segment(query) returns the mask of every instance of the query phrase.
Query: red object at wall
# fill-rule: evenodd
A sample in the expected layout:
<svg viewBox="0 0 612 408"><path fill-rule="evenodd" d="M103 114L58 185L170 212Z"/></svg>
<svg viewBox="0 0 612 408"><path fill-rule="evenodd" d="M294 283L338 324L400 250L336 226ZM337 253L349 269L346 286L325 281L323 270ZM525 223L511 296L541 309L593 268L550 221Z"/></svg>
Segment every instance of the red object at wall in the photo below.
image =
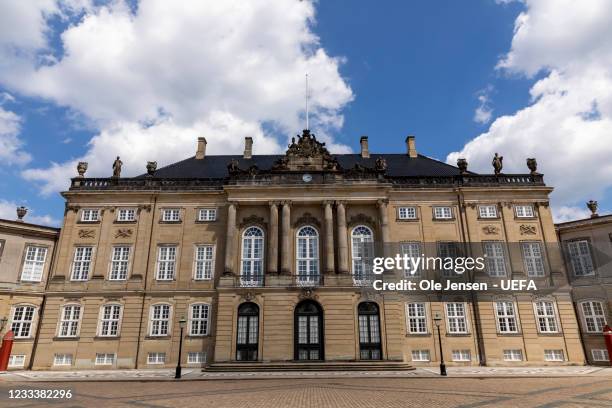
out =
<svg viewBox="0 0 612 408"><path fill-rule="evenodd" d="M0 371L6 371L8 367L9 360L12 348L14 338L14 334L12 330L9 330L5 335L2 341L2 345L0 349Z"/></svg>
<svg viewBox="0 0 612 408"><path fill-rule="evenodd" d="M612 366L612 328L608 325L607 324L604 328L603 332L608 353L610 363Z"/></svg>

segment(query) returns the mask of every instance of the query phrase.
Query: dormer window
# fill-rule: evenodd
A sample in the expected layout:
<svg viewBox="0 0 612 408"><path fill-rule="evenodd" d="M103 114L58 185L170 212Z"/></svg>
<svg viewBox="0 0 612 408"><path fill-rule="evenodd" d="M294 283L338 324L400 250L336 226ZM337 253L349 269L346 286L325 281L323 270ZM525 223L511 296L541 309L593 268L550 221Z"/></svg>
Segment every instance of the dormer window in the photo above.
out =
<svg viewBox="0 0 612 408"><path fill-rule="evenodd" d="M81 221L84 222L98 222L99 220L100 210L98 209L83 209L81 213Z"/></svg>

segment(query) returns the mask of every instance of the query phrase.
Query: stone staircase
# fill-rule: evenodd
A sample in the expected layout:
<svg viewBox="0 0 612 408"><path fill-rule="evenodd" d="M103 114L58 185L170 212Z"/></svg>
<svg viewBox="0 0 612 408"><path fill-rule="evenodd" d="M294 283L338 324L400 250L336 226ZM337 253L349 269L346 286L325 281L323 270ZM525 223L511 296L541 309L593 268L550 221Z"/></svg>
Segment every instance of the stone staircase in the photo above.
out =
<svg viewBox="0 0 612 408"><path fill-rule="evenodd" d="M303 361L288 361L284 362L238 362L212 363L202 371L211 372L241 372L264 371L404 371L415 370L415 368L409 364L402 361Z"/></svg>

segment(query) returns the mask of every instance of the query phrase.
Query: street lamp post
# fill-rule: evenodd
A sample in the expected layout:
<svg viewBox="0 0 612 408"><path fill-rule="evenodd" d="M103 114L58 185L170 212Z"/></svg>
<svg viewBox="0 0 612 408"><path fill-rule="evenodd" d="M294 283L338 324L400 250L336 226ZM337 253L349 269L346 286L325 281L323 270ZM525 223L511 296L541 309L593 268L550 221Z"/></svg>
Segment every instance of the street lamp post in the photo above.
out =
<svg viewBox="0 0 612 408"><path fill-rule="evenodd" d="M434 321L436 325L438 332L439 347L440 353L440 375L443 376L447 376L446 368L443 355L443 350L442 346L441 337L440 325L442 318L440 313L436 312L434 316Z"/></svg>
<svg viewBox="0 0 612 408"><path fill-rule="evenodd" d="M179 322L180 330L179 349L177 367L176 365L175 379L180 379L182 370L181 363L182 350L183 336L183 331L185 326L186 320L184 316L182 316Z"/></svg>

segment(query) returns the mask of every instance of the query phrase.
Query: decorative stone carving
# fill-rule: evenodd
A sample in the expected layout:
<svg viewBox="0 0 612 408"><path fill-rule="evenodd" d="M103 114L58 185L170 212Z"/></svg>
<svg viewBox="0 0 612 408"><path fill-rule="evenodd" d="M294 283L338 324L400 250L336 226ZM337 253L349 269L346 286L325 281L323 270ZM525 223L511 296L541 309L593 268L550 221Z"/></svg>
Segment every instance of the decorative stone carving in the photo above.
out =
<svg viewBox="0 0 612 408"><path fill-rule="evenodd" d="M495 174L497 175L501 174L501 170L503 169L503 156L499 156L496 152L495 155L492 161L492 165L494 169Z"/></svg>
<svg viewBox="0 0 612 408"><path fill-rule="evenodd" d="M598 202L593 200L591 200L586 203L586 204L588 208L591 212L591 218L599 217L598 216L597 210L598 208Z"/></svg>
<svg viewBox="0 0 612 408"><path fill-rule="evenodd" d="M387 169L387 164L386 159L384 159L384 158L380 156L376 159L375 164L375 170L382 172L385 172Z"/></svg>
<svg viewBox="0 0 612 408"><path fill-rule="evenodd" d="M274 170L287 170L288 168L288 161L289 161L287 157L281 157L274 163L271 169Z"/></svg>
<svg viewBox="0 0 612 408"><path fill-rule="evenodd" d="M154 176L154 174L157 168L157 162L155 161L148 161L146 167L148 176Z"/></svg>
<svg viewBox="0 0 612 408"><path fill-rule="evenodd" d="M469 202L465 204L469 207L469 208L474 209L477 207L477 203L475 202Z"/></svg>
<svg viewBox="0 0 612 408"><path fill-rule="evenodd" d="M305 158L317 156L330 156L329 152L325 146L325 143L317 141L315 135L310 133L309 129L304 129L302 135L298 137L297 144L294 136L292 139L292 143L288 147L286 154L288 156L301 157Z"/></svg>
<svg viewBox="0 0 612 408"><path fill-rule="evenodd" d="M536 233L536 226L533 225L523 224L521 225L520 226L520 231L521 235L535 235Z"/></svg>
<svg viewBox="0 0 612 408"><path fill-rule="evenodd" d="M243 219L239 226L241 229L246 227L247 226L255 224L256 225L264 225L264 218L253 214L249 216L244 218Z"/></svg>
<svg viewBox="0 0 612 408"><path fill-rule="evenodd" d="M238 162L236 159L231 159L227 166L228 171L230 175L237 173L239 171Z"/></svg>
<svg viewBox="0 0 612 408"><path fill-rule="evenodd" d="M138 210L139 214L142 210L147 210L145 211L150 212L152 210L152 206L150 204L146 204L144 205L140 205L138 206Z"/></svg>
<svg viewBox="0 0 612 408"><path fill-rule="evenodd" d="M549 201L539 201L534 203L535 207L537 208L541 206L541 207L548 208L549 206Z"/></svg>
<svg viewBox="0 0 612 408"><path fill-rule="evenodd" d="M95 230L89 229L80 229L78 232L79 239L80 238L94 238L95 236Z"/></svg>
<svg viewBox="0 0 612 408"><path fill-rule="evenodd" d="M482 228L482 230L485 234L489 235L498 234L500 230L499 229L497 226L487 225Z"/></svg>
<svg viewBox="0 0 612 408"><path fill-rule="evenodd" d="M249 290L245 291L241 291L239 292L240 298L241 300L249 302L253 301L256 297L256 294L252 291Z"/></svg>
<svg viewBox="0 0 612 408"><path fill-rule="evenodd" d="M313 288L302 288L300 293L297 297L301 300L310 299L317 300L319 296L315 293Z"/></svg>
<svg viewBox="0 0 612 408"><path fill-rule="evenodd" d="M294 228L296 228L303 225L314 225L320 228L321 224L318 218L314 217L313 215L308 212L305 212L302 216L297 219L293 225Z"/></svg>
<svg viewBox="0 0 612 408"><path fill-rule="evenodd" d="M131 237L133 233L132 229L118 229L115 233L115 238L127 238Z"/></svg>
<svg viewBox="0 0 612 408"><path fill-rule="evenodd" d="M348 224L348 225L352 227L356 225L363 224L365 224L371 226L375 225L374 221L371 217L361 213L358 214L350 217Z"/></svg>
<svg viewBox="0 0 612 408"><path fill-rule="evenodd" d="M123 162L121 161L119 156L118 155L115 161L114 161L112 166L113 172L113 178L118 178L120 177L122 168Z"/></svg>
<svg viewBox="0 0 612 408"><path fill-rule="evenodd" d="M461 175L463 175L467 173L468 163L466 159L464 158L459 158L457 161L457 166L459 169Z"/></svg>
<svg viewBox="0 0 612 408"><path fill-rule="evenodd" d="M23 221L23 219L27 213L27 208L23 206L19 206L21 207L17 207L16 211L17 213L18 221Z"/></svg>
<svg viewBox="0 0 612 408"><path fill-rule="evenodd" d="M535 158L527 158L526 162L527 166L530 171L531 175L535 175L538 174L537 171L537 162Z"/></svg>
<svg viewBox="0 0 612 408"><path fill-rule="evenodd" d="M83 178L86 172L88 167L88 163L83 161L79 161L81 162L78 162L77 167L78 177L79 177Z"/></svg>

